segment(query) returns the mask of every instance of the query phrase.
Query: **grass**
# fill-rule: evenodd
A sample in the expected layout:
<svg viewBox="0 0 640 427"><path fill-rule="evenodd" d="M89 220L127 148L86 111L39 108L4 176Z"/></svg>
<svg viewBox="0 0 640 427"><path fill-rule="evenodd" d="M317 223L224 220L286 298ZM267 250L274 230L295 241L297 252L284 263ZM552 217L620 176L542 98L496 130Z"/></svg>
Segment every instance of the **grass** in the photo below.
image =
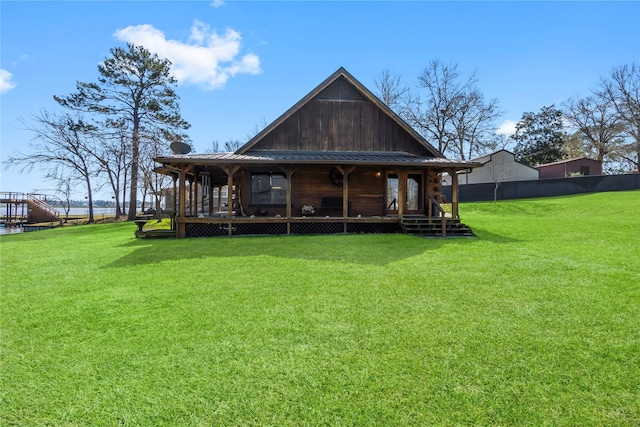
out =
<svg viewBox="0 0 640 427"><path fill-rule="evenodd" d="M640 426L640 190L569 197L461 205L461 215L479 239L425 239L402 235L354 235L136 240L132 223L97 224L0 237L1 277L0 424L81 426L266 425L281 426L544 425Z"/></svg>

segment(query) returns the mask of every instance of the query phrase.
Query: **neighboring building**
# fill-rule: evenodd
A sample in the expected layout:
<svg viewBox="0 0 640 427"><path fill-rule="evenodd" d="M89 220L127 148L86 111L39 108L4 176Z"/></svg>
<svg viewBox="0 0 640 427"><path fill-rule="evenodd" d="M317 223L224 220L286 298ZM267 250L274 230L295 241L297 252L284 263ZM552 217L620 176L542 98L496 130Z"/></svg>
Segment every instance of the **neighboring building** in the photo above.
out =
<svg viewBox="0 0 640 427"><path fill-rule="evenodd" d="M340 68L301 100L234 153L198 154L178 154L155 158L162 166L156 171L173 176L178 196L175 207L178 237L248 234L294 234L350 232L383 232L404 229L410 217L422 216L429 224L443 213L438 204L441 192L440 175L445 172L457 178L459 172L480 166L472 161L458 161L446 159L421 136L343 68ZM459 222L458 209L457 182L454 178L451 200L452 206L451 223ZM231 189L223 202L220 193L214 190L226 186ZM213 202L217 192L218 206L226 206L224 212L217 212Z"/></svg>
<svg viewBox="0 0 640 427"><path fill-rule="evenodd" d="M540 174L540 179L565 178L575 176L579 176L602 175L602 162L583 157L581 158L569 159L536 166Z"/></svg>
<svg viewBox="0 0 640 427"><path fill-rule="evenodd" d="M483 166L475 168L468 173L459 175L459 184L470 184L533 180L539 179L539 171L535 168L516 160L514 154L507 150L502 149L487 155L470 160ZM443 179L443 185L450 185L450 177L446 176Z"/></svg>

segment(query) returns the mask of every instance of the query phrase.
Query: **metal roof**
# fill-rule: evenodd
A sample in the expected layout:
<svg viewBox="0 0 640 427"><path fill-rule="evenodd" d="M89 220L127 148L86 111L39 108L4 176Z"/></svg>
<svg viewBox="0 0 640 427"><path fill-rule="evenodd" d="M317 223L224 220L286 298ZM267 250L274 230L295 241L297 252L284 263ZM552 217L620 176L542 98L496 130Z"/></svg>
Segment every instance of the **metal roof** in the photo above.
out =
<svg viewBox="0 0 640 427"><path fill-rule="evenodd" d="M438 157L422 157L407 153L391 152L333 152L293 151L259 151L255 150L245 154L227 153L199 154L174 155L154 158L156 162L168 165L173 164L200 164L204 165L251 164L339 164L362 165L395 165L420 166L469 168L481 166L478 162L454 160Z"/></svg>

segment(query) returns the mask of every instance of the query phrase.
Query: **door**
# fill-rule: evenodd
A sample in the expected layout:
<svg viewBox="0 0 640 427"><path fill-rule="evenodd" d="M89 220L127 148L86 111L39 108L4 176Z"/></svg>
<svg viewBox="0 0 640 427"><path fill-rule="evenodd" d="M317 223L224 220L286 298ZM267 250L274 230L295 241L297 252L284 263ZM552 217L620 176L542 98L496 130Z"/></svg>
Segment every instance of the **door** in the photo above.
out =
<svg viewBox="0 0 640 427"><path fill-rule="evenodd" d="M406 181L403 186L405 190L405 198L404 213L411 214L421 213L423 210L423 173L408 173L406 176ZM386 197L386 202L385 209L388 214L398 214L398 204L401 200L398 196L400 185L398 174L387 174Z"/></svg>

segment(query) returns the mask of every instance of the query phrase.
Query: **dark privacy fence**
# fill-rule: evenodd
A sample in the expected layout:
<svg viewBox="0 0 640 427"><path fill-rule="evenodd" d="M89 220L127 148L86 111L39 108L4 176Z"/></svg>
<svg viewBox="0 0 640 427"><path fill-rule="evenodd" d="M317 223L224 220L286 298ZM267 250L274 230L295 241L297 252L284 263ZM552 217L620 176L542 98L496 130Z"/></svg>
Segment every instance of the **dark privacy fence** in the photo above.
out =
<svg viewBox="0 0 640 427"><path fill-rule="evenodd" d="M497 200L559 196L586 193L631 190L640 189L640 174L635 174L592 176L588 176L567 178L523 181L504 182L499 185L497 192ZM481 184L468 184L459 186L459 201L463 202L480 201L489 201L494 199L495 183L483 183ZM442 186L442 194L446 196L447 201L451 201L451 186Z"/></svg>

